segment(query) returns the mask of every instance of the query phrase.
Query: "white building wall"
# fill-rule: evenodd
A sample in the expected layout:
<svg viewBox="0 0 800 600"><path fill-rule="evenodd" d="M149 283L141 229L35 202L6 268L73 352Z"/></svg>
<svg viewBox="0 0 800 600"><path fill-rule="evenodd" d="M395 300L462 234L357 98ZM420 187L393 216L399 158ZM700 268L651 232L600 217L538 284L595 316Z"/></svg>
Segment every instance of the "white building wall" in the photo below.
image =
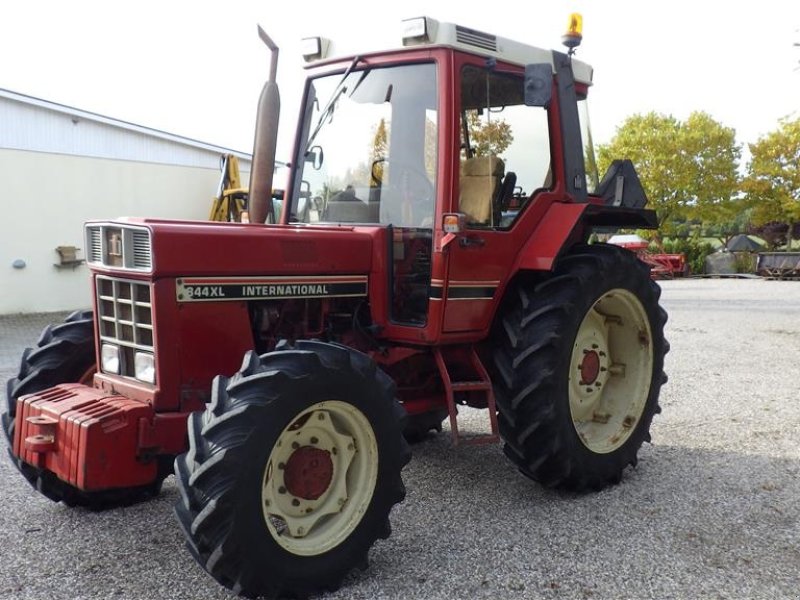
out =
<svg viewBox="0 0 800 600"><path fill-rule="evenodd" d="M84 257L83 223L88 220L133 216L206 220L220 178L219 163L221 154L232 152L239 157L242 179L246 186L249 175L249 155L9 91L0 89L0 258L0 314L65 310L90 307L89 271L85 265L63 269L53 266L59 262L56 246L81 247L80 258ZM15 268L14 263L24 264L24 268Z"/></svg>
<svg viewBox="0 0 800 600"><path fill-rule="evenodd" d="M0 223L0 314L68 310L90 306L89 272L85 264L73 269L57 269L53 264L58 262L57 246L70 245L84 249L83 223L91 219L108 219L124 216L142 216L185 219L206 219L220 176L218 168L204 168L8 149L0 149ZM21 269L12 267L16 260L23 260L26 266Z"/></svg>

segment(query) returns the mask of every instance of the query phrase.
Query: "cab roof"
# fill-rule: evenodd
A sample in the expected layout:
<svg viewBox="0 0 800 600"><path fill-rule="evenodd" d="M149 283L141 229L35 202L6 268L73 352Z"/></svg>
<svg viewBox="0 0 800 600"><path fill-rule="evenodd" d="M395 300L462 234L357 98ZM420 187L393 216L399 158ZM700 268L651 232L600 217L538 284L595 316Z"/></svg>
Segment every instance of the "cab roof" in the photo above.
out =
<svg viewBox="0 0 800 600"><path fill-rule="evenodd" d="M314 67L324 63L380 52L395 51L405 48L412 49L442 47L447 47L521 66L534 63L549 63L555 72L553 51L526 44L452 23L441 22L429 17L419 17L403 21L404 28L396 36L396 43L377 47L364 48L354 46L364 40L355 40L356 44L331 40L323 38L310 38L309 40L319 40L316 47L320 51L316 54L306 55L307 67ZM593 68L588 64L573 58L572 63L575 80L588 85L592 84Z"/></svg>

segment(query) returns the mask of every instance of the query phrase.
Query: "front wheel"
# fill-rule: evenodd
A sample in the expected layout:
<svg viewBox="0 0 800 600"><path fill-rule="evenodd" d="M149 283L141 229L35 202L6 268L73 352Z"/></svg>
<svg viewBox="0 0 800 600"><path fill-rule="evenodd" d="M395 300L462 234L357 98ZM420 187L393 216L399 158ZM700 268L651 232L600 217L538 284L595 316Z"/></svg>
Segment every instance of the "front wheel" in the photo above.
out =
<svg viewBox="0 0 800 600"><path fill-rule="evenodd" d="M658 400L661 385L667 380L662 368L668 345L662 334L667 315L658 303L660 289L650 278L649 269L628 251L612 246L600 244L580 247L560 260L551 277L535 284L521 280L511 292L495 331L494 365L500 432L505 442L504 451L523 473L542 484L577 491L600 488L620 480L625 467L636 464L639 447L650 438L649 429L653 416L660 411Z"/></svg>
<svg viewBox="0 0 800 600"><path fill-rule="evenodd" d="M189 451L176 459L175 468L181 496L175 510L194 557L216 580L240 594L273 597L309 595L337 588L353 567L366 568L368 551L377 539L390 535L389 512L406 495L400 472L411 456L402 434L403 410L394 398L394 384L368 357L344 347L317 342L298 342L294 348L280 350L259 357L251 352L246 357L241 371L230 379L219 377L214 382L211 402L205 412L192 414L189 423Z"/></svg>

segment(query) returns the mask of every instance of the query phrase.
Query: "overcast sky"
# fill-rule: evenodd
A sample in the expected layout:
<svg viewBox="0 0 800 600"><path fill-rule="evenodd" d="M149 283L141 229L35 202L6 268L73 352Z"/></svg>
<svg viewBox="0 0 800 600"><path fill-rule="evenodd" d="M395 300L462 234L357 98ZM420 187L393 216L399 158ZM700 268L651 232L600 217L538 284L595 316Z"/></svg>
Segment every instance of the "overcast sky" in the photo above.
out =
<svg viewBox="0 0 800 600"><path fill-rule="evenodd" d="M685 119L692 110L703 110L736 131L739 142L751 142L775 127L780 116L800 115L800 46L800 3L796 0L760 0L756 2L705 1L587 0L444 2L401 0L396 2L235 0L208 2L176 0L0 1L0 87L237 150L251 151L256 101L267 70L267 51L255 33L259 22L281 47L278 77L283 102L278 158L288 158L303 78L299 42L302 37L321 35L356 46L399 38L399 20L423 14L546 48L558 48L570 12L578 10L584 16L584 41L577 56L595 67L595 84L590 97L592 123L596 142L608 142L621 122L631 114L653 110Z"/></svg>

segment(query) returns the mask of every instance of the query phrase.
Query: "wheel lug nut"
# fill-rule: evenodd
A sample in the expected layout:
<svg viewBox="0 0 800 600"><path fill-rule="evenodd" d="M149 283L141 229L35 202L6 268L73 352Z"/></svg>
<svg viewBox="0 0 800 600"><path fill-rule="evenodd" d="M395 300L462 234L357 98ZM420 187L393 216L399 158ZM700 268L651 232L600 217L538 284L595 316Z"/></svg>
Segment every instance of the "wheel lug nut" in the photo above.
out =
<svg viewBox="0 0 800 600"><path fill-rule="evenodd" d="M298 442L294 441L293 443L292 441L292 448L294 449L298 449L300 446Z"/></svg>
<svg viewBox="0 0 800 600"><path fill-rule="evenodd" d="M285 469L285 464L281 462L281 463L278 464L278 469L282 470Z"/></svg>
<svg viewBox="0 0 800 600"><path fill-rule="evenodd" d="M281 494L285 494L287 490L286 489L284 486L280 486L278 489L278 493Z"/></svg>
<svg viewBox="0 0 800 600"><path fill-rule="evenodd" d="M300 505L300 501L296 498L293 498L291 502L293 506L297 507L298 506Z"/></svg>
<svg viewBox="0 0 800 600"><path fill-rule="evenodd" d="M310 442L312 445L316 445L319 441L317 437L311 437Z"/></svg>
<svg viewBox="0 0 800 600"><path fill-rule="evenodd" d="M592 344L592 349L597 349L600 347L596 344Z"/></svg>

